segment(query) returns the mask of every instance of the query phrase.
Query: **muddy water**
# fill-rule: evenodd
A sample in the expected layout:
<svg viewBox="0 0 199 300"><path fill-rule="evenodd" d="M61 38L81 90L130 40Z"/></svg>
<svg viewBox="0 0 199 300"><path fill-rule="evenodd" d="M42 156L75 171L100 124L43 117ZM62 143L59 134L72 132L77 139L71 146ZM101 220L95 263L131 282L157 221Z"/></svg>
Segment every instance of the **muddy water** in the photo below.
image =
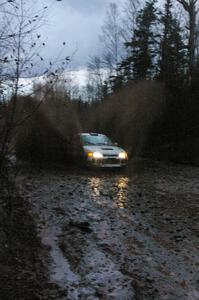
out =
<svg viewBox="0 0 199 300"><path fill-rule="evenodd" d="M199 168L155 164L131 175L123 173L73 170L73 171L36 172L28 175L24 174L20 177L19 184L26 184L22 191L31 202L39 233L43 242L48 248L52 258L49 267L51 275L51 281L58 283L66 293L64 299L72 300L81 299L95 300L100 299L130 300L137 299L172 300L179 299L199 300Z"/></svg>

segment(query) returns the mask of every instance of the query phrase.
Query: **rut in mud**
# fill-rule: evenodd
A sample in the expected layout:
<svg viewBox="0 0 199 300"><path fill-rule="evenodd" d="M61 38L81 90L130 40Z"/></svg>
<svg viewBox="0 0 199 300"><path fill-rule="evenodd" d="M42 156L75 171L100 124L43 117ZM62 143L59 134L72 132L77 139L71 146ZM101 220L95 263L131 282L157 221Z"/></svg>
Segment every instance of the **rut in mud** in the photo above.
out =
<svg viewBox="0 0 199 300"><path fill-rule="evenodd" d="M124 173L89 171L61 171L47 172L43 171L21 175L18 184L25 187L21 191L28 199L31 204L39 233L51 256L51 263L49 267L51 274L51 281L59 285L64 291L63 299L73 300L80 299L91 300L104 299L131 300L135 299L142 300L184 299L199 300L199 184L198 180L199 174L199 168L154 164L131 176Z"/></svg>

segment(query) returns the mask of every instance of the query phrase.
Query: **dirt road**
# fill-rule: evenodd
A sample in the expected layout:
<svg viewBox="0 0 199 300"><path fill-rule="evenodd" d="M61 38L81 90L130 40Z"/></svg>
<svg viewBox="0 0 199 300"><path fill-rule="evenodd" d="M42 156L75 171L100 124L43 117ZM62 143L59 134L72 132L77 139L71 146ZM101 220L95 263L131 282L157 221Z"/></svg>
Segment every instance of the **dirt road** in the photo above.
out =
<svg viewBox="0 0 199 300"><path fill-rule="evenodd" d="M49 267L52 282L56 282L65 292L63 299L74 300L78 299L93 300L101 299L108 300L153 300L177 300L199 300L199 168L165 165L155 163L134 171L132 175L125 173L112 172L84 171L77 170L69 171L40 171L21 175L18 183L21 188L21 193L27 197L32 206L34 217L37 223L38 231L51 256Z"/></svg>

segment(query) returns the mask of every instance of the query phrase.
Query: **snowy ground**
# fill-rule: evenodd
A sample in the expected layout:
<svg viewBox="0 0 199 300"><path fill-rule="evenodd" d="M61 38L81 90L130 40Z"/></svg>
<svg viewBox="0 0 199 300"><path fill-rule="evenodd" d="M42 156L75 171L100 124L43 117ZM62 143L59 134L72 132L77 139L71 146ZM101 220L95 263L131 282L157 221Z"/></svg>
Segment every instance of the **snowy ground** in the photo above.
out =
<svg viewBox="0 0 199 300"><path fill-rule="evenodd" d="M110 300L177 300L199 300L199 168L155 164L140 167L130 175L126 173L77 170L67 171L45 171L25 172L18 178L18 184L21 188L21 192L31 203L34 217L37 223L38 231L43 243L49 251L52 258L49 267L52 282L56 282L65 292L63 299L72 300L80 299L87 300L95 300L99 299Z"/></svg>

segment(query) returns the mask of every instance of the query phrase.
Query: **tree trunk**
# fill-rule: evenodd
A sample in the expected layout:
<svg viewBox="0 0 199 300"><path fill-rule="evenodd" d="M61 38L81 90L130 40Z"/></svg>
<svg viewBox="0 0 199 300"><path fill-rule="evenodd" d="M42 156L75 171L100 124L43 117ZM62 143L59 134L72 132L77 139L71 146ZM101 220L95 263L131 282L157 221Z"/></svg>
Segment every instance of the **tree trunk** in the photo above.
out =
<svg viewBox="0 0 199 300"><path fill-rule="evenodd" d="M196 24L197 10L196 5L198 1L199 0L176 0L183 6L184 10L188 13L189 18L188 23L189 21L189 26L188 28L189 32L188 45L189 65L189 76L190 80L192 80L195 66L195 55L196 47L197 31Z"/></svg>
<svg viewBox="0 0 199 300"><path fill-rule="evenodd" d="M188 46L189 54L189 64L190 75L191 79L193 76L195 65L195 59L196 41L196 11L195 2L192 1L190 4L189 15L189 33L190 31L189 38L189 42Z"/></svg>

